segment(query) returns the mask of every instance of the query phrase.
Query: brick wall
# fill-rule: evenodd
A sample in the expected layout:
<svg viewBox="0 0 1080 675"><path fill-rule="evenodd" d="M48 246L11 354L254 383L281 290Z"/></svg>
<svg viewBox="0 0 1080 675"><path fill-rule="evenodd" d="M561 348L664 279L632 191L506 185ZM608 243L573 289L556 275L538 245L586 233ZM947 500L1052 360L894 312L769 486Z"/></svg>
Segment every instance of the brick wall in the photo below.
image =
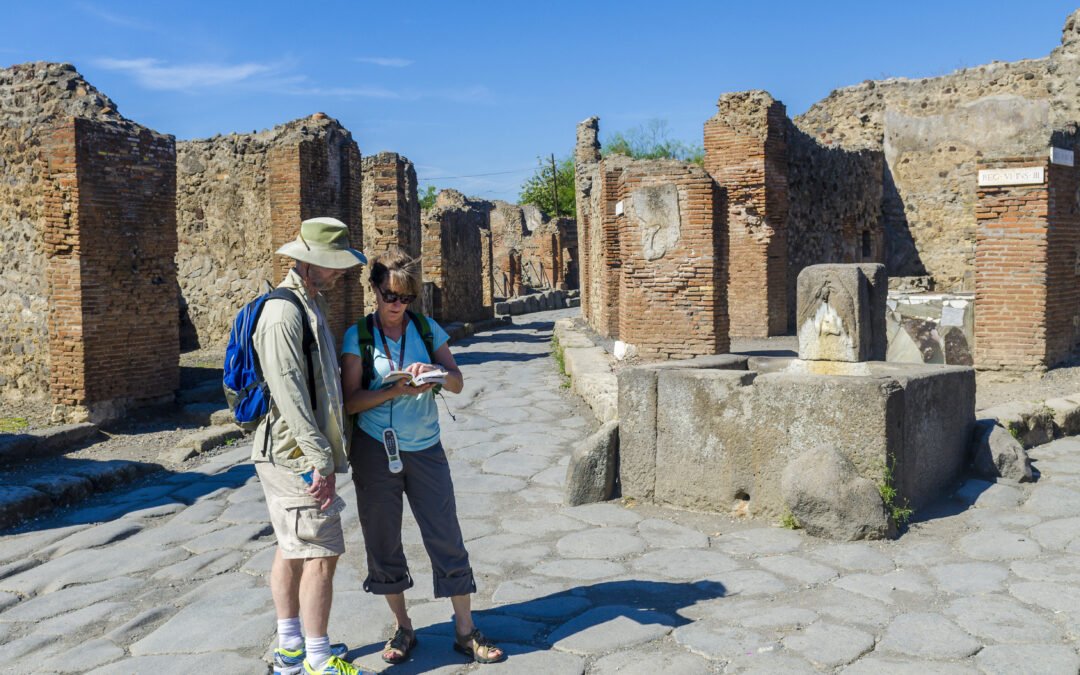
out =
<svg viewBox="0 0 1080 675"><path fill-rule="evenodd" d="M618 217L621 267L619 295L619 338L637 347L639 355L647 359L676 359L727 352L729 348L725 262L726 236L719 190L710 176L698 167L675 161L636 161L621 174L619 193L624 206L624 214Z"/></svg>
<svg viewBox="0 0 1080 675"><path fill-rule="evenodd" d="M53 402L64 408L87 409L91 418L112 418L133 402L171 398L179 383L179 337L176 269L175 140L133 124L75 118L54 128L46 145L48 168L47 224L43 235L51 304L49 316L51 384Z"/></svg>
<svg viewBox="0 0 1080 675"><path fill-rule="evenodd" d="M496 200L490 203L489 218L492 243L493 271L496 297L505 298L547 288L568 288L577 286L565 286L565 277L577 278L576 242L566 242L566 232L577 233L574 219L564 218L551 219L533 205L518 205ZM519 267L510 269L511 259L517 260Z"/></svg>
<svg viewBox="0 0 1080 675"><path fill-rule="evenodd" d="M364 239L362 249L370 259L394 246L400 247L415 257L419 257L421 247L420 212L415 169L411 161L396 153L382 152L375 155L364 157L362 162L363 220ZM365 297L365 313L373 311L375 307L374 294L368 293ZM362 283L367 284L367 273Z"/></svg>
<svg viewBox="0 0 1080 675"><path fill-rule="evenodd" d="M1041 184L978 188L975 212L977 220L975 294L975 363L979 369L1028 371L1053 365L1049 349L1047 320L1051 315L1048 293L1050 262L1048 243L1051 230L1061 227L1051 221L1050 196L1058 191L1051 181L1062 178L1061 172L1050 170L1047 159L1028 157L982 162L980 168L1042 167L1051 183L1044 180ZM1060 273L1064 263L1058 258L1053 271ZM1075 302L1070 309L1075 312Z"/></svg>
<svg viewBox="0 0 1080 675"><path fill-rule="evenodd" d="M1048 167L1049 190L1047 213L1050 225L1047 234L1047 274L1046 361L1049 366L1059 365L1080 350L1080 213L1077 198L1080 188L1080 172L1075 166L1066 166L1050 163Z"/></svg>
<svg viewBox="0 0 1080 675"><path fill-rule="evenodd" d="M706 122L704 134L705 168L726 192L729 262L728 308L732 336L757 337L785 334L788 324L787 295L787 273L788 163L786 133L787 121L784 106L762 90L723 95L718 102L718 114Z"/></svg>

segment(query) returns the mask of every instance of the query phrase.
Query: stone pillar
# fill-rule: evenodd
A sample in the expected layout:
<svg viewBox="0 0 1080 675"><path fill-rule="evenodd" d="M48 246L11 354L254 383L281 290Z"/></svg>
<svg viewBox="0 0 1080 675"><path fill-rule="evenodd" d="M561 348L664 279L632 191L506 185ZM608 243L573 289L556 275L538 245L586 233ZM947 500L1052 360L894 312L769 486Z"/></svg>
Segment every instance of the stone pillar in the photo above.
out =
<svg viewBox="0 0 1080 675"><path fill-rule="evenodd" d="M799 359L811 361L865 362L885 360L887 341L885 329L885 318L888 284L884 266L880 264L827 264L808 266L799 273L797 287L797 310L796 323L799 341Z"/></svg>
<svg viewBox="0 0 1080 675"><path fill-rule="evenodd" d="M415 170L412 162L396 153L385 152L362 158L363 221L364 240L361 248L370 260L393 246L398 246L417 258L420 254L420 211ZM365 312L374 311L375 299L370 293L365 296ZM366 272L362 284L366 284Z"/></svg>
<svg viewBox="0 0 1080 675"><path fill-rule="evenodd" d="M786 116L784 105L762 90L723 95L718 102L718 114L706 122L704 130L705 168L726 192L729 266L728 307L732 337L760 337L784 334L787 328L787 255L786 226L788 207Z"/></svg>
<svg viewBox="0 0 1080 675"><path fill-rule="evenodd" d="M46 277L51 301L49 315L50 389L59 417L100 421L118 418L131 404L169 401L179 384L179 312L175 259L177 248L176 207L176 155L174 139L128 122L117 123L75 118L62 123L47 134L42 148L47 158L46 224L42 239L47 262Z"/></svg>
<svg viewBox="0 0 1080 675"><path fill-rule="evenodd" d="M594 192L594 185L601 156L598 138L599 130L599 118L594 116L580 122L577 126L575 154L575 187L577 211L579 227L578 232L578 277L580 292L580 305L583 318L592 326L593 321L592 300L592 262L594 256L592 250L592 228L594 220L598 218L599 201Z"/></svg>
<svg viewBox="0 0 1080 675"><path fill-rule="evenodd" d="M980 162L976 209L977 231L976 245L975 362L978 369L1025 371L1053 367L1071 354L1080 339L1080 289L1077 278L1080 273L1080 221L1075 211L1075 196L1078 184L1076 167L1051 164L1044 156Z"/></svg>

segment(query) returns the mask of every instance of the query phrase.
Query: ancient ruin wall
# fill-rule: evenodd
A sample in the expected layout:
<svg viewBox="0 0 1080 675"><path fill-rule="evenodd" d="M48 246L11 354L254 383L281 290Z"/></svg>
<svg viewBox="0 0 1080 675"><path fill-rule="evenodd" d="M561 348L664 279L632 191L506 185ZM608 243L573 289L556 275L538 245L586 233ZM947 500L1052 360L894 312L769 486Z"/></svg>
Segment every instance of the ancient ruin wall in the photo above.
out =
<svg viewBox="0 0 1080 675"><path fill-rule="evenodd" d="M883 153L869 150L849 151L840 148L824 146L792 125L788 129L788 180L789 198L787 252L789 268L787 274L787 304L789 315L788 332L795 331L796 284L799 272L808 265L829 263L884 262L884 232L881 221L882 181L884 166Z"/></svg>
<svg viewBox="0 0 1080 675"><path fill-rule="evenodd" d="M984 158L1037 155L1046 151L1054 131L1074 131L1080 116L1080 48L1078 12L1067 18L1060 47L1045 58L1008 63L997 62L933 78L876 80L837 90L794 120L800 129L825 144L850 150L869 149L886 153L882 214L886 237L887 265L890 276L931 274L939 290L954 291L974 289L976 232L975 215L977 161Z"/></svg>
<svg viewBox="0 0 1080 675"><path fill-rule="evenodd" d="M749 91L722 95L717 104L718 114L706 122L704 132L705 168L726 192L729 263L728 307L732 336L759 337L784 334L788 326L787 297L788 293L787 232L788 208L788 178L787 119L784 106L764 91Z"/></svg>
<svg viewBox="0 0 1080 675"><path fill-rule="evenodd" d="M364 157L362 161L362 203L364 239L362 249L370 259L394 246L400 247L415 257L419 256L421 247L420 210L415 169L411 161L396 153L382 152L375 155ZM365 296L365 312L374 311L375 297L368 292Z"/></svg>
<svg viewBox="0 0 1080 675"><path fill-rule="evenodd" d="M621 267L619 295L619 338L637 348L639 354L645 359L680 359L727 352L729 348L725 262L726 231L715 224L724 222L719 191L711 177L698 167L677 161L635 161L621 174L620 193L625 212L618 217Z"/></svg>
<svg viewBox="0 0 1080 675"><path fill-rule="evenodd" d="M424 280L433 284L432 315L439 322L482 320L492 316L493 306L484 304L481 290L484 286L485 270L491 270L491 240L488 225L488 203L474 202L455 190L443 190L438 196L434 207L422 212L422 252Z"/></svg>
<svg viewBox="0 0 1080 675"><path fill-rule="evenodd" d="M72 117L118 121L122 120L113 102L88 83L71 65L39 62L0 68L0 402L43 401L48 399L50 370L48 323L49 301L46 274L46 255L43 237L47 222L47 158L43 148L50 127Z"/></svg>
<svg viewBox="0 0 1080 675"><path fill-rule="evenodd" d="M587 323L594 326L595 316L593 309L593 293L592 289L595 278L592 271L595 258L592 251L592 232L593 222L600 209L599 190L599 163L601 159L599 137L599 119L594 116L579 123L576 130L575 163L575 192L577 209L578 261L578 282L581 300L580 304L582 316Z"/></svg>
<svg viewBox="0 0 1080 675"><path fill-rule="evenodd" d="M551 219L533 205L518 205L496 200L492 202L489 215L492 244L493 273L495 285L495 295L505 298L523 294L529 289L568 288L566 279L576 277L577 244L568 240L568 235L577 234L573 219L563 218ZM511 259L521 264L519 273L513 274Z"/></svg>
<svg viewBox="0 0 1080 675"><path fill-rule="evenodd" d="M184 347L224 347L236 311L266 288L266 282L277 284L293 263L272 253L282 244L295 238L302 218L333 216L350 225L350 238L359 244L362 237L360 202L360 154L350 134L335 121L320 113L255 134L226 136L178 143L178 218L180 249L177 257L181 291L187 319ZM360 271L353 270L330 296L335 334L341 335L349 318L361 311Z"/></svg>

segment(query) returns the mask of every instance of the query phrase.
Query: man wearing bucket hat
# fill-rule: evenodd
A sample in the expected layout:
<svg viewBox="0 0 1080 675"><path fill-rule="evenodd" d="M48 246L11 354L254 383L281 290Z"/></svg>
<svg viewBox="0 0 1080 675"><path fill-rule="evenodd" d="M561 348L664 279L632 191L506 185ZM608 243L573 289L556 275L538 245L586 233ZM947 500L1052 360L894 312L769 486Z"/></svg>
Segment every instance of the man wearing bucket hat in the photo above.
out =
<svg viewBox="0 0 1080 675"><path fill-rule="evenodd" d="M274 672L289 675L304 673L328 675L354 675L359 671L343 659L344 645L329 645L328 624L337 559L345 550L335 475L348 469L338 358L326 317L326 303L322 293L337 284L348 268L367 262L363 254L349 246L347 225L335 219L323 217L303 221L298 237L276 251L297 261L278 287L288 289L300 299L300 307L291 302L265 302L252 339L273 404L254 434L253 458L278 544L271 569L270 584L278 621L279 646L274 650ZM307 322L315 339L310 360L305 356L303 322Z"/></svg>

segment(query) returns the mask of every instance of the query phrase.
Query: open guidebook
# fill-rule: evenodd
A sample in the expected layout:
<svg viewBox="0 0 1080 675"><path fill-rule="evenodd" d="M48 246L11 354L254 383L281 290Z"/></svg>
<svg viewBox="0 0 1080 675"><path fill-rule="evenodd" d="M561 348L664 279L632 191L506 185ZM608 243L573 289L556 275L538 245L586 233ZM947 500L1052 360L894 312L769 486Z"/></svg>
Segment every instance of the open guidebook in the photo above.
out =
<svg viewBox="0 0 1080 675"><path fill-rule="evenodd" d="M383 385L391 384L403 379L407 380L409 385L414 386L421 386L429 383L440 384L444 384L448 373L444 370L438 369L424 372L416 376L404 370L392 370L383 377Z"/></svg>

